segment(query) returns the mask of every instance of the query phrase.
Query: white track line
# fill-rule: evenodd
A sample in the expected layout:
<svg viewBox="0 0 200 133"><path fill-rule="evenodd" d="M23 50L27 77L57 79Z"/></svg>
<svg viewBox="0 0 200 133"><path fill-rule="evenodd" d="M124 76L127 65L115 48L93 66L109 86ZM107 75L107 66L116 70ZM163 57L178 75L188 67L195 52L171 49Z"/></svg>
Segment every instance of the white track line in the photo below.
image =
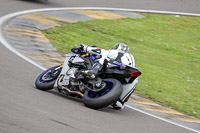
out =
<svg viewBox="0 0 200 133"><path fill-rule="evenodd" d="M183 128L188 129L186 130L190 130L197 133L200 133L199 131L188 127L182 125L174 122L166 119L164 118L162 118L160 117L147 112L134 107L129 105L124 105L127 107L134 110L147 115L155 118L166 122L180 127Z"/></svg>
<svg viewBox="0 0 200 133"><path fill-rule="evenodd" d="M25 56L12 47L6 40L3 35L3 28L6 22L13 17L18 16L20 14L22 14L22 12L17 12L19 13L15 13L7 15L1 18L0 19L0 42L7 48L11 51L25 60L29 62L43 70L44 70L46 69L35 62Z"/></svg>
<svg viewBox="0 0 200 133"><path fill-rule="evenodd" d="M43 70L47 69L43 67L38 64L25 56L24 55L20 53L11 46L6 40L3 35L3 27L6 23L7 22L12 18L17 16L26 14L35 12L50 11L67 10L105 10L122 11L130 11L135 12L150 13L167 14L172 15L176 15L193 16L200 17L200 14L189 13L177 12L162 11L150 10L131 9L115 8L110 8L92 7L74 7L70 8L50 8L42 9L28 10L14 13L6 15L0 18L0 42L7 48L11 51L25 60L29 62ZM197 133L200 133L200 131L198 131L194 129L184 126L174 122L168 120L154 115L144 111L137 108L131 107L133 106L126 105L126 107L127 107L134 110L142 113L155 118L172 124L186 129Z"/></svg>

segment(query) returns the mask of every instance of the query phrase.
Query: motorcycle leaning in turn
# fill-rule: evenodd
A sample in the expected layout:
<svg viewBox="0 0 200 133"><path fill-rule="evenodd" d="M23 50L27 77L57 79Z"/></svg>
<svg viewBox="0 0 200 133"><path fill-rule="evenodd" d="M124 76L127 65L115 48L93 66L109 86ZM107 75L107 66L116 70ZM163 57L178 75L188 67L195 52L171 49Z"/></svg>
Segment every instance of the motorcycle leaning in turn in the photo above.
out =
<svg viewBox="0 0 200 133"><path fill-rule="evenodd" d="M124 104L129 98L134 91L138 82L138 76L142 75L138 69L121 63L116 61L110 60L105 60L104 64L102 65L95 61L99 58L98 55L91 54L87 54L79 48L72 48L71 52L65 55L65 59L64 64L59 65L48 69L40 74L36 80L35 83L36 88L45 91L55 89L60 93L65 95L74 97L81 98L86 106L93 109L98 109L106 107L114 104L118 101Z"/></svg>

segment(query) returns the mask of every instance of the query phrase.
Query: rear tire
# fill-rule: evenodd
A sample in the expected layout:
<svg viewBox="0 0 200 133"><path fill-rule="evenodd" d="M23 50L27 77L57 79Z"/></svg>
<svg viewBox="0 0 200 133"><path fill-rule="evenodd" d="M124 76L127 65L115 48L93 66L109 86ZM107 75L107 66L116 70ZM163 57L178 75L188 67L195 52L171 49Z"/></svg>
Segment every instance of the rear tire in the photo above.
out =
<svg viewBox="0 0 200 133"><path fill-rule="evenodd" d="M42 73L38 76L35 82L35 85L37 89L45 91L52 89L53 89L53 87L57 78L61 71L61 69L58 69L57 72L56 76L52 76L51 74L52 70L54 70L56 68L60 67L60 65L58 66L53 67L49 69L48 69Z"/></svg>
<svg viewBox="0 0 200 133"><path fill-rule="evenodd" d="M86 91L83 98L83 102L86 106L90 108L97 109L103 108L116 102L119 98L122 92L122 86L120 82L118 80L114 79L104 79L104 83L105 81L107 85L107 88L102 92L94 92L90 90Z"/></svg>

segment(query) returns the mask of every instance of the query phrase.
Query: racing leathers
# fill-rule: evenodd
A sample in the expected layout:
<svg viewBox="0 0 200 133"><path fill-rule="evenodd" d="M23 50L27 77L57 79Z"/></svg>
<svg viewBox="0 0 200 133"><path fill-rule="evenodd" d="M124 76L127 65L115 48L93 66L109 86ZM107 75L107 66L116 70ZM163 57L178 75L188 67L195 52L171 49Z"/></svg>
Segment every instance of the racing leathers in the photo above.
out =
<svg viewBox="0 0 200 133"><path fill-rule="evenodd" d="M133 56L129 53L121 52L117 50L107 50L98 48L94 46L89 46L82 44L80 46L83 51L87 53L92 54L99 56L100 56L97 60L102 66L103 64L105 60L105 59L109 61L110 60L119 62L132 67L135 67L135 61Z"/></svg>

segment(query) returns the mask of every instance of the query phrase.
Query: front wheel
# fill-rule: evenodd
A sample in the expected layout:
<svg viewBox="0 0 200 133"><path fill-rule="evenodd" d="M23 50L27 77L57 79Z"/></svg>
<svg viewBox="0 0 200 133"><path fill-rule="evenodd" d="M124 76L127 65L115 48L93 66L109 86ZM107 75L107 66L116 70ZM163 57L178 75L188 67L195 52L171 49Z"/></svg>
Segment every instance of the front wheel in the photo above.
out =
<svg viewBox="0 0 200 133"><path fill-rule="evenodd" d="M121 83L118 80L114 79L105 79L103 80L106 84L106 86L104 90L100 92L94 92L90 90L86 91L83 98L83 102L87 107L95 109L99 109L107 106L113 104L111 103L115 103L119 98L122 92L122 87Z"/></svg>
<svg viewBox="0 0 200 133"><path fill-rule="evenodd" d="M58 66L56 66L49 69L40 74L37 78L35 82L35 84L36 88L41 90L46 91L52 89L53 89L54 84L61 71L61 69L60 65Z"/></svg>

